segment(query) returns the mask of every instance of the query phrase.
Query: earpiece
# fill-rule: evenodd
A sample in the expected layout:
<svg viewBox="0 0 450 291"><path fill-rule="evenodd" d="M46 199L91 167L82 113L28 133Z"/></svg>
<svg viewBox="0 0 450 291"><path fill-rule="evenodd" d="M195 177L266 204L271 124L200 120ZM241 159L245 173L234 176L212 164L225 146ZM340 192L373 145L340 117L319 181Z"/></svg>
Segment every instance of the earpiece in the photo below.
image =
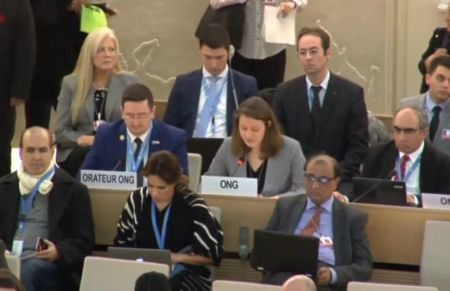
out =
<svg viewBox="0 0 450 291"><path fill-rule="evenodd" d="M232 45L230 45L229 48L229 55L228 59L229 57L229 61L230 63L233 57L234 57L235 51L235 47Z"/></svg>

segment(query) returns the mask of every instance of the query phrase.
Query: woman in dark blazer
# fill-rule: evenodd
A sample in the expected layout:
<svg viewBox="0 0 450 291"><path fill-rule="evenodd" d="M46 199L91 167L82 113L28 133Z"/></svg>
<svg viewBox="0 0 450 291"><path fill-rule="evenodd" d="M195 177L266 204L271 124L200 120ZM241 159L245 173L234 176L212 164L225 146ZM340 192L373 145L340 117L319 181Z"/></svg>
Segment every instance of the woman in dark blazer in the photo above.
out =
<svg viewBox="0 0 450 291"><path fill-rule="evenodd" d="M119 45L116 37L110 28L100 28L89 34L84 43L74 71L71 75L64 77L58 99L56 129L57 144L62 148L58 155L58 161L63 169L67 170L71 175L75 175L82 163L86 154L93 143L96 129L98 125L104 122L116 121L121 119L121 113L120 104L123 90L129 85L138 82L137 77L123 71L119 62Z"/></svg>
<svg viewBox="0 0 450 291"><path fill-rule="evenodd" d="M298 193L304 193L304 186L303 182L305 158L300 145L297 141L281 134L279 125L270 106L261 97L251 97L241 104L235 118L232 135L223 142L205 175L258 178L258 193L262 196L275 196L291 192Z"/></svg>

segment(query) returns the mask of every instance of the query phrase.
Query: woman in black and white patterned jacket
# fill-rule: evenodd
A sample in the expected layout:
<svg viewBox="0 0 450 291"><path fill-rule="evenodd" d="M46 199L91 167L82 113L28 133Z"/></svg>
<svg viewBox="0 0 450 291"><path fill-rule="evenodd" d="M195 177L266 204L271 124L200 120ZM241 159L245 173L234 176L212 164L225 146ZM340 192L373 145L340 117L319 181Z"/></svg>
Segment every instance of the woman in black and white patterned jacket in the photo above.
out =
<svg viewBox="0 0 450 291"><path fill-rule="evenodd" d="M114 241L115 246L167 249L172 252L172 262L175 266L170 278L173 290L211 290L210 273L206 265L219 265L223 250L223 233L219 224L205 202L202 197L187 188L187 179L183 176L181 167L177 158L172 154L166 151L159 151L151 156L143 171L144 176L148 179L148 186L138 189L131 194L124 207L118 224L116 237Z"/></svg>

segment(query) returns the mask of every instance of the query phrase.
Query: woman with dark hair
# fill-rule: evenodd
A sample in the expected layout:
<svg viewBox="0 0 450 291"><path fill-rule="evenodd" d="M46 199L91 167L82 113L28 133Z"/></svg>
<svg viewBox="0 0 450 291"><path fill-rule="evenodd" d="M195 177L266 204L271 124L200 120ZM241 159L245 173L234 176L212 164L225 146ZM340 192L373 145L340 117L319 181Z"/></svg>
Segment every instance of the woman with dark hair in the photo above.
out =
<svg viewBox="0 0 450 291"><path fill-rule="evenodd" d="M258 193L264 196L272 196L284 194L288 192L303 193L304 189L303 180L305 159L300 144L295 140L281 134L280 127L270 106L261 97L251 97L241 104L237 112L234 123L232 135L224 140L205 175L257 178L258 182Z"/></svg>
<svg viewBox="0 0 450 291"><path fill-rule="evenodd" d="M187 179L183 174L180 164L176 156L166 151L160 151L152 154L143 171L144 176L148 179L148 186L138 189L131 194L124 207L118 224L116 237L113 243L117 246L146 248L169 249L172 253L172 262L175 266L170 279L173 290L210 290L211 286L209 269L205 265L219 265L223 250L223 233L220 225L211 212L203 199L197 194L187 188Z"/></svg>

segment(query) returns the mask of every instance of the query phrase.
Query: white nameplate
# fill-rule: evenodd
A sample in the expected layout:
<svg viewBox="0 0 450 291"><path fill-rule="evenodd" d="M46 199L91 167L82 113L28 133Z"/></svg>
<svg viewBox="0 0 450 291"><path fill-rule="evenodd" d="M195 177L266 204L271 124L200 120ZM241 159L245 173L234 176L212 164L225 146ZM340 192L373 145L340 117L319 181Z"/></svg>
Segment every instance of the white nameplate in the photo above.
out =
<svg viewBox="0 0 450 291"><path fill-rule="evenodd" d="M113 171L87 170L80 170L80 181L88 187L88 189L110 189L131 190L135 190L137 187L137 178L135 172Z"/></svg>
<svg viewBox="0 0 450 291"><path fill-rule="evenodd" d="M430 209L437 209L450 210L450 195L448 194L427 193L422 193L421 195L423 208Z"/></svg>
<svg viewBox="0 0 450 291"><path fill-rule="evenodd" d="M253 197L257 197L257 178L246 178L230 177L208 176L202 176L201 183L201 194L222 194L236 196Z"/></svg>

